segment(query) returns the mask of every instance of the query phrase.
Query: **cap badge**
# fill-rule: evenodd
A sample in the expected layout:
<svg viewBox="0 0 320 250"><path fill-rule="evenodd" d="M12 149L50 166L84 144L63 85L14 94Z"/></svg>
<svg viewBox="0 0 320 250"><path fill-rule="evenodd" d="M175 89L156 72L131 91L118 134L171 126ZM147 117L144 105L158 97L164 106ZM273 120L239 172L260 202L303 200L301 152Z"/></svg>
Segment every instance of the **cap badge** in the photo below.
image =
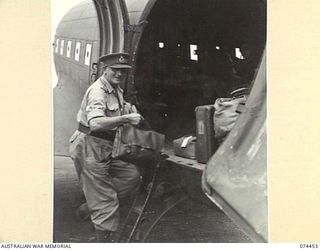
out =
<svg viewBox="0 0 320 250"><path fill-rule="evenodd" d="M122 56L120 56L119 61L120 63L124 63L125 62L125 58Z"/></svg>

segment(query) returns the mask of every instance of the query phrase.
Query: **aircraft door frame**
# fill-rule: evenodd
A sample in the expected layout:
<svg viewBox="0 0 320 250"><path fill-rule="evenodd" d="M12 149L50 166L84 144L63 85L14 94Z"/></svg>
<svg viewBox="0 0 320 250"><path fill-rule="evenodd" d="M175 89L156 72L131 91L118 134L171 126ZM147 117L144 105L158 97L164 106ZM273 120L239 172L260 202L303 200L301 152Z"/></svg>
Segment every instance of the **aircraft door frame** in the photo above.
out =
<svg viewBox="0 0 320 250"><path fill-rule="evenodd" d="M99 57L106 54L113 53L121 52L125 51L125 32L124 28L128 23L128 16L126 6L123 0L93 0L97 12L99 25L100 43ZM100 77L101 70L99 66L97 71L96 78Z"/></svg>
<svg viewBox="0 0 320 250"><path fill-rule="evenodd" d="M148 23L147 19L149 15L155 4L159 0L140 0L144 2L144 7L141 9L142 13L138 22L136 23L129 24L129 21L125 27L125 31L126 41L125 47L131 56L132 69L130 70L124 91L125 91L126 95L131 97L132 101L136 103L136 92L134 84L136 61L139 49L141 37L142 37L144 30Z"/></svg>

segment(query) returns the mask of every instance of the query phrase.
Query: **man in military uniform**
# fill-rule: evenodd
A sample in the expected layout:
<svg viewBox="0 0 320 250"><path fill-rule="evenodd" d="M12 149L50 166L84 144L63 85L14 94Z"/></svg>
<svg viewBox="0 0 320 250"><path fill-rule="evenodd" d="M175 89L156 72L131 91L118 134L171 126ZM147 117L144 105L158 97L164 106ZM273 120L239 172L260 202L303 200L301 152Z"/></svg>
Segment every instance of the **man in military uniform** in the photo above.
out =
<svg viewBox="0 0 320 250"><path fill-rule="evenodd" d="M116 128L121 125L126 124L138 125L142 118L133 106L123 100L123 91L120 86L125 81L127 70L131 67L129 63L129 54L123 53L108 54L99 58L104 65L104 70L102 76L89 87L84 96L77 117L79 128L70 139L70 150L82 187L90 213L91 219L96 230L97 242L107 242L111 232L116 231L119 224L119 199L131 193L139 187L140 175L135 165L115 159L111 158L114 137Z"/></svg>

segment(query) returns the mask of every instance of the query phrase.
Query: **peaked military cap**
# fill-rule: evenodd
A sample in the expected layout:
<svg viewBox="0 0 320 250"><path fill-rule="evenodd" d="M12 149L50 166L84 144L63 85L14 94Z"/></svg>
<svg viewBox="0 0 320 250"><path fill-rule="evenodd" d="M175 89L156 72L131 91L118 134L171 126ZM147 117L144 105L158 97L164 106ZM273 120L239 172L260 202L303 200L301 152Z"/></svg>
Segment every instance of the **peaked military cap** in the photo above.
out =
<svg viewBox="0 0 320 250"><path fill-rule="evenodd" d="M105 66L107 66L113 68L126 68L128 69L133 67L129 64L130 56L128 53L113 53L111 54L104 55L99 58L100 62L103 62Z"/></svg>

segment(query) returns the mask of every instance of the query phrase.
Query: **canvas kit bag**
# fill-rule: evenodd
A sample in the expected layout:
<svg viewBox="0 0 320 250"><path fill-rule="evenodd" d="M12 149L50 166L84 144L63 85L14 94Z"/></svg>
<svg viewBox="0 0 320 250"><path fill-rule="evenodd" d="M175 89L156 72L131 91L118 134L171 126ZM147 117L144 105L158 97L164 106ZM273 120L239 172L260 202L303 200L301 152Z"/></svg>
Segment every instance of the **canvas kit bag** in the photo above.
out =
<svg viewBox="0 0 320 250"><path fill-rule="evenodd" d="M221 141L225 138L232 129L241 112L239 111L240 107L244 106L247 98L246 96L240 96L242 97L232 98L219 98L215 101L214 108L215 110L213 120L214 128L214 132L215 138Z"/></svg>
<svg viewBox="0 0 320 250"><path fill-rule="evenodd" d="M165 141L165 137L164 135L151 130L142 130L128 124L123 125L118 128L115 136L112 154L113 158L122 160L128 162L132 163L136 163L153 160L157 158L159 154L163 149Z"/></svg>

